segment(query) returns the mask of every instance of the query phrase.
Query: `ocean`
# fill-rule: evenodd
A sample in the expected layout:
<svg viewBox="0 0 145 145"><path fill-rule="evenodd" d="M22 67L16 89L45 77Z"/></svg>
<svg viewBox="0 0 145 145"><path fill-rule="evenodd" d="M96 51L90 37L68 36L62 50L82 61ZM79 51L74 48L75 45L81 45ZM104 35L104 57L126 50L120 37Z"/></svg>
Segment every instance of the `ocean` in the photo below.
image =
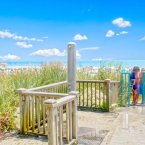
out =
<svg viewBox="0 0 145 145"><path fill-rule="evenodd" d="M78 68L83 67L89 66L96 67L104 66L108 65L112 67L120 65L122 65L123 68L132 68L134 66L139 66L141 68L145 68L145 60L103 60L87 61L83 61L77 60L77 64L76 62ZM39 67L45 63L46 62L38 61L26 61L22 62L16 61L18 62L6 62L6 67L9 68L13 68L28 67ZM67 63L66 61L62 62L66 65Z"/></svg>

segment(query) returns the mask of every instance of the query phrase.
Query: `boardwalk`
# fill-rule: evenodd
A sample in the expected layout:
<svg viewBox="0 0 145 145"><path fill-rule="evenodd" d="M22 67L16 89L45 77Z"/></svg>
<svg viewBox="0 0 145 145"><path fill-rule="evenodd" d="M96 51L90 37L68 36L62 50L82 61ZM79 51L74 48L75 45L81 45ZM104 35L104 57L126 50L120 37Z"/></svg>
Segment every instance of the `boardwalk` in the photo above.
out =
<svg viewBox="0 0 145 145"><path fill-rule="evenodd" d="M78 111L78 122L79 130L78 128L79 138L79 145L144 145L145 143L145 106L136 106L134 107L129 107L119 108L113 113L102 113L88 112ZM12 136L0 141L0 145L47 145L47 139L44 135L44 137L38 136L40 137L28 136L23 136L21 137L17 134L13 134Z"/></svg>

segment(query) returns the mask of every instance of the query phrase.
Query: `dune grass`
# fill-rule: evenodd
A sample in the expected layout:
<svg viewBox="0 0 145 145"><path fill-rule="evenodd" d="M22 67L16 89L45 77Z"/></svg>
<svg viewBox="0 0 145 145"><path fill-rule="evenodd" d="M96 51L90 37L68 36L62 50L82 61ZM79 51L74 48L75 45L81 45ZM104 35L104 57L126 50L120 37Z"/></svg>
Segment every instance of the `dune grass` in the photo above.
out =
<svg viewBox="0 0 145 145"><path fill-rule="evenodd" d="M32 69L30 68L26 69L14 70L8 73L6 72L1 71L0 74L0 131L6 131L12 129L14 129L16 124L15 119L15 112L19 105L19 98L16 90L20 88L30 88L45 85L62 81L65 81L67 77L67 72L66 68L64 64L60 62L53 62L42 66L41 69ZM106 66L101 66L98 70L98 72L91 74L87 72L86 72L82 69L77 70L77 79L80 80L88 80L86 79L95 80L105 80L103 79L119 80L120 78L121 65L117 65L113 71L112 71L111 67L112 68L110 64Z"/></svg>
<svg viewBox="0 0 145 145"><path fill-rule="evenodd" d="M15 128L15 113L17 108L19 104L19 99L18 95L16 91L19 88L30 88L44 85L48 84L62 81L66 80L66 69L62 63L58 62L54 62L42 66L41 69L32 69L30 68L26 69L14 70L8 73L4 72L0 72L0 130L4 130L3 131L9 130Z"/></svg>

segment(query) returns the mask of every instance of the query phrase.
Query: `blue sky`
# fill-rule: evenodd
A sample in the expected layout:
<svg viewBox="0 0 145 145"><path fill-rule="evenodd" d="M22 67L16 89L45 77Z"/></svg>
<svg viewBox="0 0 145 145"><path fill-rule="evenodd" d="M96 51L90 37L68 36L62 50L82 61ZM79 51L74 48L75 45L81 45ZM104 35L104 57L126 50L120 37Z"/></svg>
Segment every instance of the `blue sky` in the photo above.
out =
<svg viewBox="0 0 145 145"><path fill-rule="evenodd" d="M145 0L73 0L34 0L25 0L21 1L15 0L7 0L1 1L0 8L0 61L38 61L61 60L66 60L66 48L68 42L76 42L77 46L77 58L80 60L92 60L92 61L100 59L145 59Z"/></svg>

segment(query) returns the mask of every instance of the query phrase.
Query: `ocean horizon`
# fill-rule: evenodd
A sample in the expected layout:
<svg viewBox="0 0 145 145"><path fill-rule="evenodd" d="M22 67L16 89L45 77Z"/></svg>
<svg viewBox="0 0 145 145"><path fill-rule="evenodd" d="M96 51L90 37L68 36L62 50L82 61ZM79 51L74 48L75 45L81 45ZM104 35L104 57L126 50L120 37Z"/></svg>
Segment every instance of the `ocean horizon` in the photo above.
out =
<svg viewBox="0 0 145 145"><path fill-rule="evenodd" d="M86 60L88 61L77 61L76 64L78 68L83 67L91 66L94 67L106 66L108 65L112 67L113 67L117 66L122 65L123 68L132 68L134 66L139 66L141 68L145 68L145 60L100 60L90 61ZM2 62L6 64L6 68L13 68L28 67L40 67L44 64L49 63L54 61L45 62L43 61L18 61L14 62ZM65 61L59 61L65 64L66 66L67 64L67 62Z"/></svg>

